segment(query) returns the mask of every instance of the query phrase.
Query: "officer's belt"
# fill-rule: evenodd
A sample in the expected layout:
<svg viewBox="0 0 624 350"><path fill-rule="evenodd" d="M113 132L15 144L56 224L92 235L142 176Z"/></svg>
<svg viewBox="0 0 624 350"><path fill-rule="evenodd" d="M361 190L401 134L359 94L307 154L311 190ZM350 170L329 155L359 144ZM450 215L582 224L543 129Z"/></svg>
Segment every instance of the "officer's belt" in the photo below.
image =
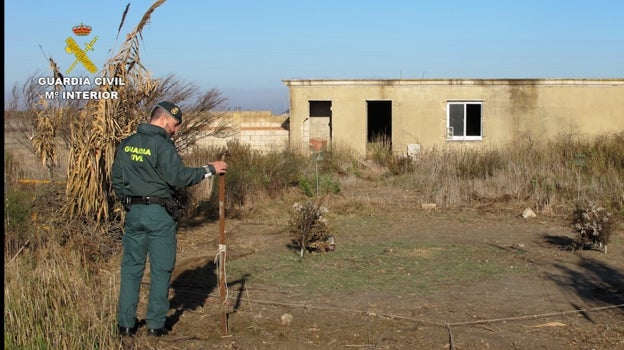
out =
<svg viewBox="0 0 624 350"><path fill-rule="evenodd" d="M171 198L166 197L144 196L127 196L127 202L130 204L159 204L164 205L167 201L171 199Z"/></svg>

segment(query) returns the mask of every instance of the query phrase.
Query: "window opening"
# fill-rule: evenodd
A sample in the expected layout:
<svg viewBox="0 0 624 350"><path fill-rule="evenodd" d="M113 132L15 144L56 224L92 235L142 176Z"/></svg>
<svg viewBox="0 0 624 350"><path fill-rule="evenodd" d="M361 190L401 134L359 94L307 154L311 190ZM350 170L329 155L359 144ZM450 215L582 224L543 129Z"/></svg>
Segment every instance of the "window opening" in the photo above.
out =
<svg viewBox="0 0 624 350"><path fill-rule="evenodd" d="M447 120L447 139L454 140L482 140L482 102L449 102L447 106L447 111L448 115Z"/></svg>

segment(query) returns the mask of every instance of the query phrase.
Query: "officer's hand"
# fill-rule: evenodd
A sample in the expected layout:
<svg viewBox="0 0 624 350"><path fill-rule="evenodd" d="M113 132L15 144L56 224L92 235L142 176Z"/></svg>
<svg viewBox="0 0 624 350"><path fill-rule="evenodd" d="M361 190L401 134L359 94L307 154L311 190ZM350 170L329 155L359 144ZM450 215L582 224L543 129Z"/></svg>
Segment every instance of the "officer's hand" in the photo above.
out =
<svg viewBox="0 0 624 350"><path fill-rule="evenodd" d="M227 170L228 166L226 162L224 161L216 161L208 163L213 166L217 174L225 174Z"/></svg>

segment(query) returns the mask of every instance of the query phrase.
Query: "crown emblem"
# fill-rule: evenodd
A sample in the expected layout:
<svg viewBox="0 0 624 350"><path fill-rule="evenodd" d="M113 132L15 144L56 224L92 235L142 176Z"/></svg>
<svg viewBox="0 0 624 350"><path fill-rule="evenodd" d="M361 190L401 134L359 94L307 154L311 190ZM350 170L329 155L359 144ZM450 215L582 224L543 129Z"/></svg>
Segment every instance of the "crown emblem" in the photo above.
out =
<svg viewBox="0 0 624 350"><path fill-rule="evenodd" d="M90 26L87 26L81 23L81 24L72 28L73 33L77 36L86 36L90 34L92 29Z"/></svg>

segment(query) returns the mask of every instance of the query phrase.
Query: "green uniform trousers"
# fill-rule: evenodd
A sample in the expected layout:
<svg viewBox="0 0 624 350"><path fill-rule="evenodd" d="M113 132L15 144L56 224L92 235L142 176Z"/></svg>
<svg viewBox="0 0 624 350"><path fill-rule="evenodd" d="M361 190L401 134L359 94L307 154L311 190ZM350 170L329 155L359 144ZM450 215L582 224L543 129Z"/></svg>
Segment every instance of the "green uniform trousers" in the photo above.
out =
<svg viewBox="0 0 624 350"><path fill-rule="evenodd" d="M176 223L161 205L155 204L134 204L127 213L125 223L125 231L122 239L123 245L123 255L121 265L121 272L120 293L118 309L118 325L122 327L134 327L137 319L137 308L142 279L146 265L146 259L149 255L150 271L150 284L146 320L147 328L156 329L164 327L167 313L169 309L169 300L168 296L170 281L176 258Z"/></svg>

